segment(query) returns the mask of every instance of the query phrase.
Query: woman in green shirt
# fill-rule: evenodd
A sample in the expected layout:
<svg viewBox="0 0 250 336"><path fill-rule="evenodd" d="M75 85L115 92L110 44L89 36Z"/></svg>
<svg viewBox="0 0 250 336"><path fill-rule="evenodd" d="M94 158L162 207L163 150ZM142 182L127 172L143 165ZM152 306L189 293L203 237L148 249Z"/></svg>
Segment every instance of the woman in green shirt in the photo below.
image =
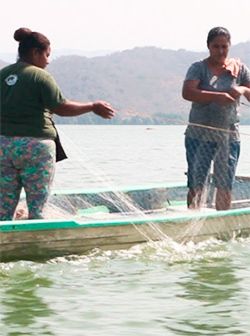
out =
<svg viewBox="0 0 250 336"><path fill-rule="evenodd" d="M83 103L69 100L64 97L53 77L43 69L47 66L50 53L50 43L46 36L38 32L34 32L27 28L20 28L14 34L14 39L19 42L18 54L19 58L17 62L0 70L1 89L0 168L0 220L12 220L19 200L21 189L25 190L29 215L29 219L44 218L44 210L49 194L54 175L56 158L56 150L55 141L58 136L52 118L53 114L64 116L77 116L91 111L103 118L110 119L115 116L115 111L109 103L102 101Z"/></svg>

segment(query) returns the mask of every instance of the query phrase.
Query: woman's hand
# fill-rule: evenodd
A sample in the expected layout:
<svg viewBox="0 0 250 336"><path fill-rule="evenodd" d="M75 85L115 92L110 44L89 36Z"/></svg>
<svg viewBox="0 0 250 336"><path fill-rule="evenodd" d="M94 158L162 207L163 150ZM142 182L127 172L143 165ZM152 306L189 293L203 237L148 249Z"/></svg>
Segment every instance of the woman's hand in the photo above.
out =
<svg viewBox="0 0 250 336"><path fill-rule="evenodd" d="M214 94L214 102L217 103L217 104L222 106L230 104L234 102L236 98L232 95L226 92L217 92L215 93Z"/></svg>
<svg viewBox="0 0 250 336"><path fill-rule="evenodd" d="M237 87L232 87L230 91L229 92L229 93L232 97L236 99L240 98L240 96L245 94L246 88L247 87L241 86L235 86Z"/></svg>
<svg viewBox="0 0 250 336"><path fill-rule="evenodd" d="M100 116L105 119L110 119L114 117L115 115L115 111L113 107L108 103L104 101L98 101L94 103L93 102L93 107L92 111L96 114Z"/></svg>
<svg viewBox="0 0 250 336"><path fill-rule="evenodd" d="M241 95L245 96L245 97L249 102L250 100L250 85L248 86L241 86L233 87L229 92L230 95L235 98L235 99L240 98Z"/></svg>

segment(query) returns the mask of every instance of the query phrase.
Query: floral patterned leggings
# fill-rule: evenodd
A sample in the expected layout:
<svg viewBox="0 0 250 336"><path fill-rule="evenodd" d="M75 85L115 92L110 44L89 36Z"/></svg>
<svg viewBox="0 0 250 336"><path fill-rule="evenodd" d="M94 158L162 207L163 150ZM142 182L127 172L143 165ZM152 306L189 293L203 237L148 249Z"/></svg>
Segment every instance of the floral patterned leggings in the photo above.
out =
<svg viewBox="0 0 250 336"><path fill-rule="evenodd" d="M26 196L26 200L29 213L29 219L35 219L44 218L43 212L48 199L52 182L54 177L55 167L55 144L54 140L29 137L12 137L0 135L0 220L12 220L19 200L22 187L24 188Z"/></svg>

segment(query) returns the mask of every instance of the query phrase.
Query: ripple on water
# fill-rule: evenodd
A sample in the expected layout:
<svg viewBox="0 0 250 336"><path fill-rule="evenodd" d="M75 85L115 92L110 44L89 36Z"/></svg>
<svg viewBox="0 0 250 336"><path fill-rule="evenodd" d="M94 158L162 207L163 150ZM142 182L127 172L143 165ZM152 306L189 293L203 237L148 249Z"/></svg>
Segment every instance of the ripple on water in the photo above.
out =
<svg viewBox="0 0 250 336"><path fill-rule="evenodd" d="M92 250L88 255L55 258L43 263L24 261L0 264L0 293L1 299L0 308L1 316L0 325L6 334L48 335L88 335L100 336L113 334L118 335L205 335L246 334L250 326L246 315L249 310L250 272L247 266L250 254L249 239L241 239L224 242L216 240L209 240L196 244L190 243L178 244L168 239L162 241L137 245L128 250L110 251Z"/></svg>

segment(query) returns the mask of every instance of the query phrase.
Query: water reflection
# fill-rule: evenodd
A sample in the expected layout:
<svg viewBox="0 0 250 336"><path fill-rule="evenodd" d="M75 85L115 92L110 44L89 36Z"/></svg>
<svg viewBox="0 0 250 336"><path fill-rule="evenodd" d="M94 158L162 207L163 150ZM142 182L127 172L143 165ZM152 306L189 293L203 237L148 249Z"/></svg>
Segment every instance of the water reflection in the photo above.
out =
<svg viewBox="0 0 250 336"><path fill-rule="evenodd" d="M45 278L39 277L29 269L24 270L16 272L12 270L8 275L0 272L1 300L0 307L1 315L1 319L4 325L1 328L3 334L14 336L15 335L37 335L37 330L39 327L39 335L54 335L49 329L49 327L46 321L48 321L47 317L51 317L54 313L47 305L39 294L39 288L47 288L51 286L52 282Z"/></svg>
<svg viewBox="0 0 250 336"><path fill-rule="evenodd" d="M230 259L221 259L213 262L197 263L191 266L189 276L178 283L184 290L177 297L190 301L190 310L181 322L187 329L192 330L192 335L218 335L222 334L224 335L241 334L244 332L239 329L239 324L237 318L235 318L235 311L242 309L238 303L237 298L241 297L239 282L240 282L235 273L234 267L231 263ZM193 318L198 315L200 318Z"/></svg>
<svg viewBox="0 0 250 336"><path fill-rule="evenodd" d="M220 263L217 259L213 264L209 263L195 265L191 271L193 275L189 282L183 282L182 285L186 289L185 294L182 296L189 299L194 299L199 301L206 305L211 305L218 304L233 297L240 290L237 286L238 281L236 277L232 266L228 263L226 264L224 259Z"/></svg>

